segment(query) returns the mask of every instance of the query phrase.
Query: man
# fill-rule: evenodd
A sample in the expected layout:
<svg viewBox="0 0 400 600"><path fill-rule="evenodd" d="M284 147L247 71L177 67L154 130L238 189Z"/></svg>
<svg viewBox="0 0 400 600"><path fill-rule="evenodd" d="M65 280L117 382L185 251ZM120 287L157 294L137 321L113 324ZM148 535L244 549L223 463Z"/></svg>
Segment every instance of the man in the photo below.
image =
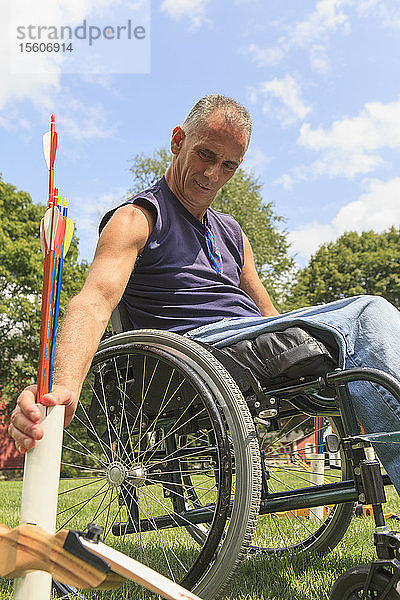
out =
<svg viewBox="0 0 400 600"><path fill-rule="evenodd" d="M56 352L53 392L43 397L44 405L64 404L66 408L65 426L72 420L83 382L113 309L118 304L130 280L137 259L142 253L157 221L157 216L150 203L141 202L125 205L117 209L101 233L94 259L81 292L71 300L68 306ZM181 127L174 128L171 143L172 161L165 175L164 193L175 197L197 226L205 231L202 221L218 191L233 175L240 164L250 141L251 119L245 108L231 99L220 96L209 96L197 103ZM181 327L164 327L182 332L201 324L221 319L225 316L258 315L270 316L278 314L257 275L251 248L247 238L243 235L242 257L235 257L239 263L232 266L232 272L236 269L237 281L229 281L227 276L219 294L236 294L235 300L221 312L195 319ZM9 430L21 454L32 448L43 432L39 422L39 411L34 402L36 386L29 386L18 398L16 410L12 414ZM237 227L229 216L229 223L223 223L222 227ZM209 297L208 306L212 308L213 302ZM209 271L214 272L211 263Z"/></svg>
<svg viewBox="0 0 400 600"><path fill-rule="evenodd" d="M240 164L247 149L251 133L251 119L246 109L232 99L212 94L200 100L190 112L182 127L174 128L171 143L172 160L162 180L105 217L95 256L82 291L69 302L56 353L53 392L43 397L43 405L65 404L67 425L72 419L83 382L113 309L123 296L133 328L151 327L170 330L221 346L254 337L263 332L284 329L291 325L305 325L326 337L335 337L338 345L340 366L373 366L384 369L395 376L400 370L400 350L394 339L400 339L400 313L383 299L366 296L348 299L327 305L279 315L257 275L249 242L234 219L209 208L218 191L232 176ZM359 419L367 431L400 430L400 404L391 396L364 382L358 385L352 384L352 399ZM34 403L35 385L22 392L12 416L9 431L22 454L44 435L39 422L39 412ZM393 449L381 449L381 456L395 484L400 488L400 464Z"/></svg>

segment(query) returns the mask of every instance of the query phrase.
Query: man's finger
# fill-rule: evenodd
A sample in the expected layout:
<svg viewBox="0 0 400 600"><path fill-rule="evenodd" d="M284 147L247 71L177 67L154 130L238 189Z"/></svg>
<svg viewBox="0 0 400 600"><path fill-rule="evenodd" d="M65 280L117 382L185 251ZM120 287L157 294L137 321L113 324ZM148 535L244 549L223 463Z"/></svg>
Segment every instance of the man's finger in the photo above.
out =
<svg viewBox="0 0 400 600"><path fill-rule="evenodd" d="M35 440L26 436L23 432L21 432L17 429L11 424L10 424L8 428L8 432L10 436L14 441L16 448L20 454L25 454L27 450L29 450L33 448L35 444Z"/></svg>
<svg viewBox="0 0 400 600"><path fill-rule="evenodd" d="M40 420L41 416L41 413L39 408L35 401L36 399L36 386L28 386L20 395L17 400L17 407L16 411L18 411L18 407L29 419L36 422Z"/></svg>
<svg viewBox="0 0 400 600"><path fill-rule="evenodd" d="M37 422L33 422L22 412L16 412L12 422L10 425L9 430L11 429L10 435L16 440L23 442L22 437L27 438L25 437L31 438L35 440L40 440L43 436L43 431L41 426Z"/></svg>
<svg viewBox="0 0 400 600"><path fill-rule="evenodd" d="M41 402L43 406L53 406L63 404L65 404L65 399L59 396L57 396L53 393L47 393L42 396Z"/></svg>

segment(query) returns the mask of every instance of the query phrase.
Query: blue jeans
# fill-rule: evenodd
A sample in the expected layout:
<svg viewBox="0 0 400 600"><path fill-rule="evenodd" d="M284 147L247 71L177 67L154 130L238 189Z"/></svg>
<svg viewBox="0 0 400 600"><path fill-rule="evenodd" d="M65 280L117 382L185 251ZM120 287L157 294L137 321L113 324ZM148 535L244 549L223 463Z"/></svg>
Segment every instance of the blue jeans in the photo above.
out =
<svg viewBox="0 0 400 600"><path fill-rule="evenodd" d="M252 317L230 318L192 330L186 336L220 347L225 347L244 339L252 339L265 332L281 330L293 325L304 326L319 337L328 341L336 340L339 350L339 368L370 367L380 369L390 374L400 381L400 311L381 297L364 295L340 300L328 304L301 309L273 317ZM348 385L352 402L358 419L366 433L400 431L400 403L388 392L380 386L366 382L352 382ZM376 443L375 450L400 495L400 447L395 443Z"/></svg>

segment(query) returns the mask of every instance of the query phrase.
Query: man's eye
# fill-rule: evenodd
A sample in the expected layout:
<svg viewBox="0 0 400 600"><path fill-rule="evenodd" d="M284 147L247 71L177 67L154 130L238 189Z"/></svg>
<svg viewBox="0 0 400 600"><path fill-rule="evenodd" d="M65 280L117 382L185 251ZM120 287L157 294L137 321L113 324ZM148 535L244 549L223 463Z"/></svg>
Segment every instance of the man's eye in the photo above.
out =
<svg viewBox="0 0 400 600"><path fill-rule="evenodd" d="M224 168L230 171L234 171L235 170L235 166L229 163L224 163Z"/></svg>
<svg viewBox="0 0 400 600"><path fill-rule="evenodd" d="M200 157L206 159L210 159L211 157L206 151L200 150L198 152Z"/></svg>

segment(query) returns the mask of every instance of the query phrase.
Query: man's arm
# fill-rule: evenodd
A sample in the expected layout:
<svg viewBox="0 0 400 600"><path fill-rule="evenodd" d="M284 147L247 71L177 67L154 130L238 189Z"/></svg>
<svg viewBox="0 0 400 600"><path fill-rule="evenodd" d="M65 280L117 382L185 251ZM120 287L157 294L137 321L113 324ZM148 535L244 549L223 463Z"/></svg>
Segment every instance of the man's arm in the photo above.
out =
<svg viewBox="0 0 400 600"><path fill-rule="evenodd" d="M240 288L250 296L258 307L263 316L274 316L279 314L272 302L268 293L264 287L260 279L256 270L253 253L248 239L243 232L244 256L244 263L240 279Z"/></svg>
<svg viewBox="0 0 400 600"><path fill-rule="evenodd" d="M43 396L42 403L47 406L62 404L66 407L65 425L72 421L83 383L102 335L105 330L112 311L121 299L138 255L144 246L153 226L153 219L149 211L141 207L126 205L117 210L102 232L97 247L94 259L82 290L69 303L56 347L54 381L52 392ZM35 442L43 436L43 430L39 424L40 412L35 402L36 386L31 386L23 391L17 401L17 406L12 415L9 433L14 439L17 447L22 453L34 446Z"/></svg>

